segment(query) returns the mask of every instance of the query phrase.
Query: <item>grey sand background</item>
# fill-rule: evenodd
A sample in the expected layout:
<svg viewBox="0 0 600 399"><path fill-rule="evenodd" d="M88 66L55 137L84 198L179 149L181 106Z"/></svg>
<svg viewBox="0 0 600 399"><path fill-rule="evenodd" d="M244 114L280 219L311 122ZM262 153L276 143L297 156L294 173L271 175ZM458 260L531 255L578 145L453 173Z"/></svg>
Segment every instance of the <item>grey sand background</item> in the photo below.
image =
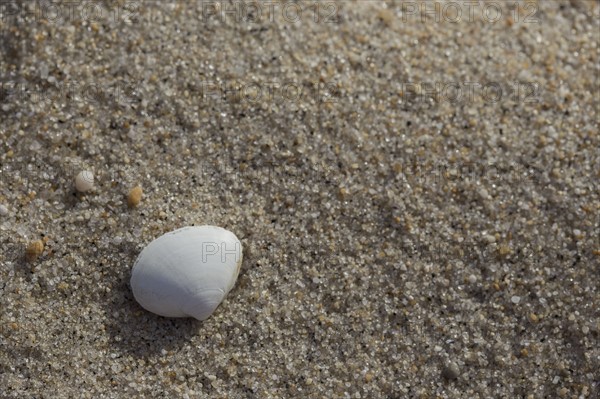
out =
<svg viewBox="0 0 600 399"><path fill-rule="evenodd" d="M0 24L0 243L0 398L293 398L597 398L599 390L599 145L598 137L599 7L596 1L491 2L471 9L463 2L305 2L283 3L106 1L51 10L36 2L2 2ZM131 267L141 248L162 233L190 224L215 224L231 230L244 242L244 263L236 286L211 318L202 323L188 319L165 319L144 311L134 300L128 285ZM95 172L95 190L75 193L73 179L83 168ZM44 253L32 263L23 257L28 243L45 239ZM138 184L145 193L138 208L127 208L126 194Z"/></svg>

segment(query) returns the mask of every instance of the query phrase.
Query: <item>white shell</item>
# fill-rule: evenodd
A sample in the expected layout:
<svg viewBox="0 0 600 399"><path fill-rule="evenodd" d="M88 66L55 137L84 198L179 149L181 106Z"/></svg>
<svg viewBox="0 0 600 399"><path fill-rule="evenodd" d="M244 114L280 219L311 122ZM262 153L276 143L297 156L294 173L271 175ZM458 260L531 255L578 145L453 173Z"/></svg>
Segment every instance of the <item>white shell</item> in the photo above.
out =
<svg viewBox="0 0 600 399"><path fill-rule="evenodd" d="M133 267L131 279L131 286L135 299L147 310L162 316L171 317L193 317L199 320L204 320L210 316L232 288L238 276L242 260L242 244L232 232L216 226L199 226L197 227L186 227L164 234L147 245L139 255Z"/></svg>
<svg viewBox="0 0 600 399"><path fill-rule="evenodd" d="M92 172L87 170L83 170L77 175L75 179L75 186L78 192L84 192L88 191L92 189L94 185L94 176Z"/></svg>

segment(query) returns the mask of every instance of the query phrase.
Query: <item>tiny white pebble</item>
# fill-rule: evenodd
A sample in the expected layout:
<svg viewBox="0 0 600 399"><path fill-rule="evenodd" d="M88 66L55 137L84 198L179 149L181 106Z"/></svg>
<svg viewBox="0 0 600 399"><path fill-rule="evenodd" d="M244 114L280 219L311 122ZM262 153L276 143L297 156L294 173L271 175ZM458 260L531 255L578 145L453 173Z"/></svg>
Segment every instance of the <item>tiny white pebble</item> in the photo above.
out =
<svg viewBox="0 0 600 399"><path fill-rule="evenodd" d="M452 380L457 379L460 375L460 370L458 366L455 362L448 362L444 367L442 371L442 376L448 380Z"/></svg>
<svg viewBox="0 0 600 399"><path fill-rule="evenodd" d="M496 240L495 236L487 234L487 235L484 236L484 238L487 242L491 244L492 243L496 242Z"/></svg>
<svg viewBox="0 0 600 399"><path fill-rule="evenodd" d="M0 205L0 214L1 216L5 216L8 215L8 208L5 206L1 204Z"/></svg>
<svg viewBox="0 0 600 399"><path fill-rule="evenodd" d="M587 335L589 332L589 327L587 326L583 326L582 329L583 334Z"/></svg>
<svg viewBox="0 0 600 399"><path fill-rule="evenodd" d="M521 298L518 296L512 296L511 298L511 302L515 304L518 304L519 303Z"/></svg>
<svg viewBox="0 0 600 399"><path fill-rule="evenodd" d="M471 274L470 276L469 274L468 280L471 284L475 283L477 281L477 277L475 275Z"/></svg>
<svg viewBox="0 0 600 399"><path fill-rule="evenodd" d="M88 191L92 189L94 184L94 177L92 172L87 170L83 170L77 175L75 179L75 186L78 192L84 192Z"/></svg>

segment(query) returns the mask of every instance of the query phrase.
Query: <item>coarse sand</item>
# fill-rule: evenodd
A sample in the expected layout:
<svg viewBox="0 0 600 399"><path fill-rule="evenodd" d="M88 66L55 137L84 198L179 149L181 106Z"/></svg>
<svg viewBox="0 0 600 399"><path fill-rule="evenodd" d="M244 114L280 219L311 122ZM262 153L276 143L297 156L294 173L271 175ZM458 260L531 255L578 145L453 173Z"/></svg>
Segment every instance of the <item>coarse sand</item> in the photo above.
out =
<svg viewBox="0 0 600 399"><path fill-rule="evenodd" d="M600 10L598 1L300 1L296 2L186 1L50 1L0 1L0 398L234 398L483 398L600 398L600 188L599 90ZM236 286L208 321L162 318L144 310L133 298L129 284L131 268L141 249L160 234L188 225L214 224L233 231L244 244L244 260ZM93 189L76 191L74 178L84 170L94 174Z"/></svg>

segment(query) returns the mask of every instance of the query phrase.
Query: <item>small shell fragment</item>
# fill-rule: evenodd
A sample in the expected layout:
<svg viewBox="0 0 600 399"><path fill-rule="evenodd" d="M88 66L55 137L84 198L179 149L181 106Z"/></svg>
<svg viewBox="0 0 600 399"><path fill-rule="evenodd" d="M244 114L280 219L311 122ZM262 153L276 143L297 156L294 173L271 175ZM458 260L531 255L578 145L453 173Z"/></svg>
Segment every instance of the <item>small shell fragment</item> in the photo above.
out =
<svg viewBox="0 0 600 399"><path fill-rule="evenodd" d="M137 207L139 204L141 200L143 192L141 187L139 186L135 186L129 193L127 199L128 206L131 208Z"/></svg>
<svg viewBox="0 0 600 399"><path fill-rule="evenodd" d="M35 240L29 244L26 250L26 256L27 260L32 261L36 260L43 252L44 248L44 244L42 240Z"/></svg>
<svg viewBox="0 0 600 399"><path fill-rule="evenodd" d="M94 176L92 172L88 170L84 170L77 175L75 179L75 186L78 192L84 192L88 191L92 189L94 185Z"/></svg>
<svg viewBox="0 0 600 399"><path fill-rule="evenodd" d="M167 317L193 317L199 320L205 320L213 313L233 286L238 276L242 261L242 244L233 233L220 227L206 226L185 227L165 234L154 240L143 249L134 264L130 283L135 298L143 308L156 314Z"/></svg>

